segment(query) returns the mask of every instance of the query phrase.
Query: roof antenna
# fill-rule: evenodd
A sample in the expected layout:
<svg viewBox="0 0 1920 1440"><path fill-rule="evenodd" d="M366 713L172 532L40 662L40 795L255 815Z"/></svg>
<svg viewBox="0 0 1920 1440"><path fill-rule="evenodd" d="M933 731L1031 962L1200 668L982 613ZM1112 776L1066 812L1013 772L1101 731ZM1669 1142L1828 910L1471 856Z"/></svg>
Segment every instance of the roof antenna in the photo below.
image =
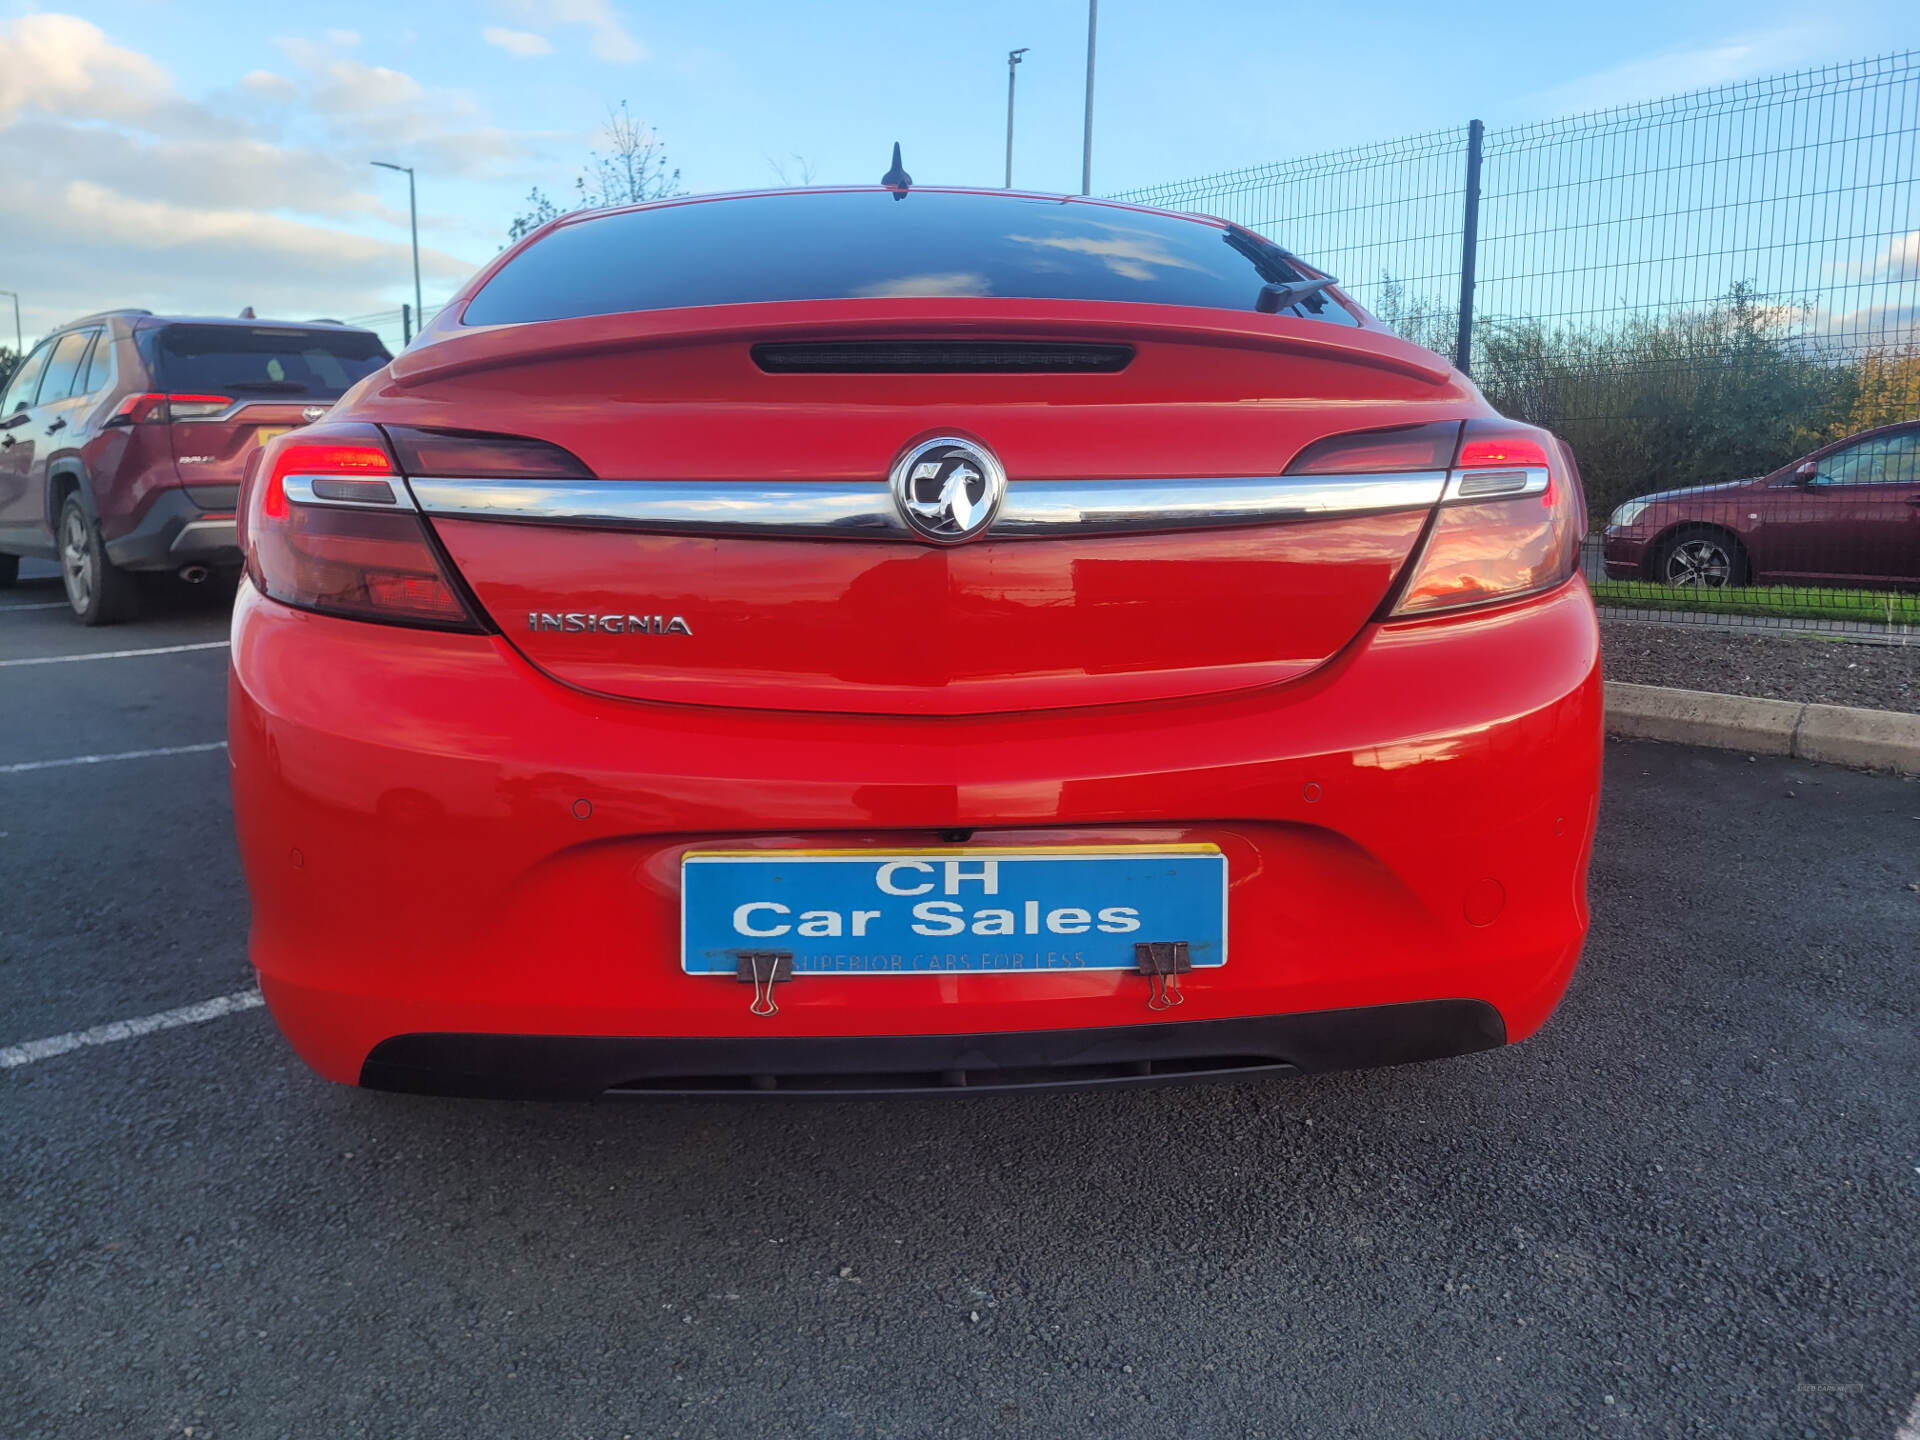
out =
<svg viewBox="0 0 1920 1440"><path fill-rule="evenodd" d="M894 192L894 197L897 201L905 197L912 184L912 178L903 168L900 143L897 141L893 144L891 169L881 177L880 185Z"/></svg>

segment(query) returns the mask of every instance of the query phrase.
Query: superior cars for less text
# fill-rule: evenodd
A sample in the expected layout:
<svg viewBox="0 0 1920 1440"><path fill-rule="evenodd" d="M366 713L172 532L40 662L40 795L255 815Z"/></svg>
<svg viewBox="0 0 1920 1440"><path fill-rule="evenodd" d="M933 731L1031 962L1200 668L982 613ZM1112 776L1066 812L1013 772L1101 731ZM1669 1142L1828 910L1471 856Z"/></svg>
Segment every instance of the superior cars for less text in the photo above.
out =
<svg viewBox="0 0 1920 1440"><path fill-rule="evenodd" d="M688 199L559 219L489 264L401 357L353 387L322 424L275 438L250 465L241 521L248 569L234 617L229 745L261 988L292 1045L326 1077L386 1088L462 1094L953 1089L1323 1068L1449 1056L1525 1037L1547 1019L1580 954L1602 745L1597 624L1575 561L1585 518L1572 456L1552 435L1501 419L1447 362L1390 334L1306 262L1242 227L1094 200L897 186Z"/></svg>

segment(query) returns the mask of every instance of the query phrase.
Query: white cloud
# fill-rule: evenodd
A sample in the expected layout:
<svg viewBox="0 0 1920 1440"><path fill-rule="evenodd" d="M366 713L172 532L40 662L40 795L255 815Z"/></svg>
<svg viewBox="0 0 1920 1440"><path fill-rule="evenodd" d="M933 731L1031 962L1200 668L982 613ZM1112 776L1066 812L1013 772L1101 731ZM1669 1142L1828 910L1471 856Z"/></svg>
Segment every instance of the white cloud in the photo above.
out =
<svg viewBox="0 0 1920 1440"><path fill-rule="evenodd" d="M1824 53L1823 38L1813 27L1793 26L1687 49L1671 49L1644 56L1556 85L1532 97L1533 105L1546 114L1575 113L1650 100L1800 67L1816 49Z"/></svg>
<svg viewBox="0 0 1920 1440"><path fill-rule="evenodd" d="M597 58L613 63L635 63L645 58L646 52L628 31L618 9L608 0L501 0L500 7L508 16L544 35L559 27L580 27L590 31L590 49Z"/></svg>
<svg viewBox="0 0 1920 1440"><path fill-rule="evenodd" d="M113 305L136 304L163 312L234 313L250 303L264 316L298 318L371 312L389 305L388 295L406 281L412 264L408 244L249 209L188 205L135 197L89 180L17 186L18 205L0 211L0 242L27 306L29 331L44 330L75 315ZM421 252L421 268L434 290L444 293L473 271L470 262L427 245Z"/></svg>
<svg viewBox="0 0 1920 1440"><path fill-rule="evenodd" d="M1872 262L1869 274L1873 280L1893 283L1920 281L1920 229L1893 238Z"/></svg>
<svg viewBox="0 0 1920 1440"><path fill-rule="evenodd" d="M290 100L296 96L297 88L291 80L274 72L263 70L253 70L243 76L241 82L243 89L271 99Z"/></svg>
<svg viewBox="0 0 1920 1440"><path fill-rule="evenodd" d="M489 124L473 94L458 89L428 89L407 73L336 53L336 49L301 38L282 38L275 42L296 69L289 109L309 131L315 123L335 148L353 147L381 152L368 157L414 163L444 174L466 177L495 173L524 153L527 139Z"/></svg>
<svg viewBox="0 0 1920 1440"><path fill-rule="evenodd" d="M490 175L521 157L535 138L494 128L471 93L425 87L408 74L358 58L359 37L343 32L281 45L290 65L246 72L232 89L200 100L182 96L167 72L146 56L114 44L98 26L70 15L38 14L0 22L0 143L8 158L8 203L0 208L0 249L31 328L37 331L82 312L120 303L165 310L233 314L243 305L294 318L322 313L348 315L385 307L410 275L405 196L364 162L389 157L449 175ZM442 294L473 269L472 262L431 243L445 224L426 214L422 269Z"/></svg>
<svg viewBox="0 0 1920 1440"><path fill-rule="evenodd" d="M1826 260L1821 267L1824 274L1839 283L1850 285L1898 285L1920 281L1920 229L1892 236L1870 259L1859 261Z"/></svg>
<svg viewBox="0 0 1920 1440"><path fill-rule="evenodd" d="M482 36L485 42L518 57L526 58L552 53L553 46L547 38L535 33L498 26L490 26L483 29Z"/></svg>
<svg viewBox="0 0 1920 1440"><path fill-rule="evenodd" d="M98 27L78 17L59 14L30 14L0 25L0 121L2 127L31 107L49 114L107 119L130 119L144 115L171 96L174 87L168 74L148 57L112 44Z"/></svg>

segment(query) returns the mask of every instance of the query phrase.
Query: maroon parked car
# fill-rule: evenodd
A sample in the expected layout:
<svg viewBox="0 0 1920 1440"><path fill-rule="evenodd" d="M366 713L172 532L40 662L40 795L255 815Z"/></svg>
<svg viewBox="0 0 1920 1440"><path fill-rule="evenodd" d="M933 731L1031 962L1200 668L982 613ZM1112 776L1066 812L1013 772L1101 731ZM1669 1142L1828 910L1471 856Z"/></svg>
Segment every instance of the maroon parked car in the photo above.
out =
<svg viewBox="0 0 1920 1440"><path fill-rule="evenodd" d="M1757 583L1775 583L1920 588L1920 421L1868 430L1829 445L1759 478L1657 493L1628 501L1613 512L1605 532L1605 567L1608 578L1649 580L1669 585L1712 588Z"/></svg>
<svg viewBox="0 0 1920 1440"><path fill-rule="evenodd" d="M319 419L349 386L391 359L377 335L335 323L156 317L146 310L119 310L85 317L53 332L26 357L0 397L0 589L15 582L21 556L57 559L75 615L89 626L127 619L137 606L134 572L173 572L193 582L241 567L233 520L238 488L248 456L273 436Z"/></svg>

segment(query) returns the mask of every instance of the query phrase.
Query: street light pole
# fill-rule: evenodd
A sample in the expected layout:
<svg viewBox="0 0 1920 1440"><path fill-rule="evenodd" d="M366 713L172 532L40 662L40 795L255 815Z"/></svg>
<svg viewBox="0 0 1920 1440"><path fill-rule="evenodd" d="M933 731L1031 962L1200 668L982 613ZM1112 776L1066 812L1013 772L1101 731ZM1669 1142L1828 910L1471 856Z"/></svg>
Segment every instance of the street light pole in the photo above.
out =
<svg viewBox="0 0 1920 1440"><path fill-rule="evenodd" d="M16 327L16 343L15 352L17 358L24 358L19 299L17 292L0 290L0 294L8 295L12 298Z"/></svg>
<svg viewBox="0 0 1920 1440"><path fill-rule="evenodd" d="M1004 188L1011 188L1012 170L1015 85L1015 68L1030 46L1008 51L1009 77L1005 181Z"/></svg>
<svg viewBox="0 0 1920 1440"><path fill-rule="evenodd" d="M1083 134L1083 157L1082 194L1090 194L1092 131L1093 119L1096 33L1097 23L1097 0L1089 0L1089 14L1085 114Z"/></svg>
<svg viewBox="0 0 1920 1440"><path fill-rule="evenodd" d="M415 177L413 167L376 161L371 163L378 167L406 173L409 181L409 203L413 272L415 295L415 315L424 321L421 286L418 243L417 210L415 194Z"/></svg>

